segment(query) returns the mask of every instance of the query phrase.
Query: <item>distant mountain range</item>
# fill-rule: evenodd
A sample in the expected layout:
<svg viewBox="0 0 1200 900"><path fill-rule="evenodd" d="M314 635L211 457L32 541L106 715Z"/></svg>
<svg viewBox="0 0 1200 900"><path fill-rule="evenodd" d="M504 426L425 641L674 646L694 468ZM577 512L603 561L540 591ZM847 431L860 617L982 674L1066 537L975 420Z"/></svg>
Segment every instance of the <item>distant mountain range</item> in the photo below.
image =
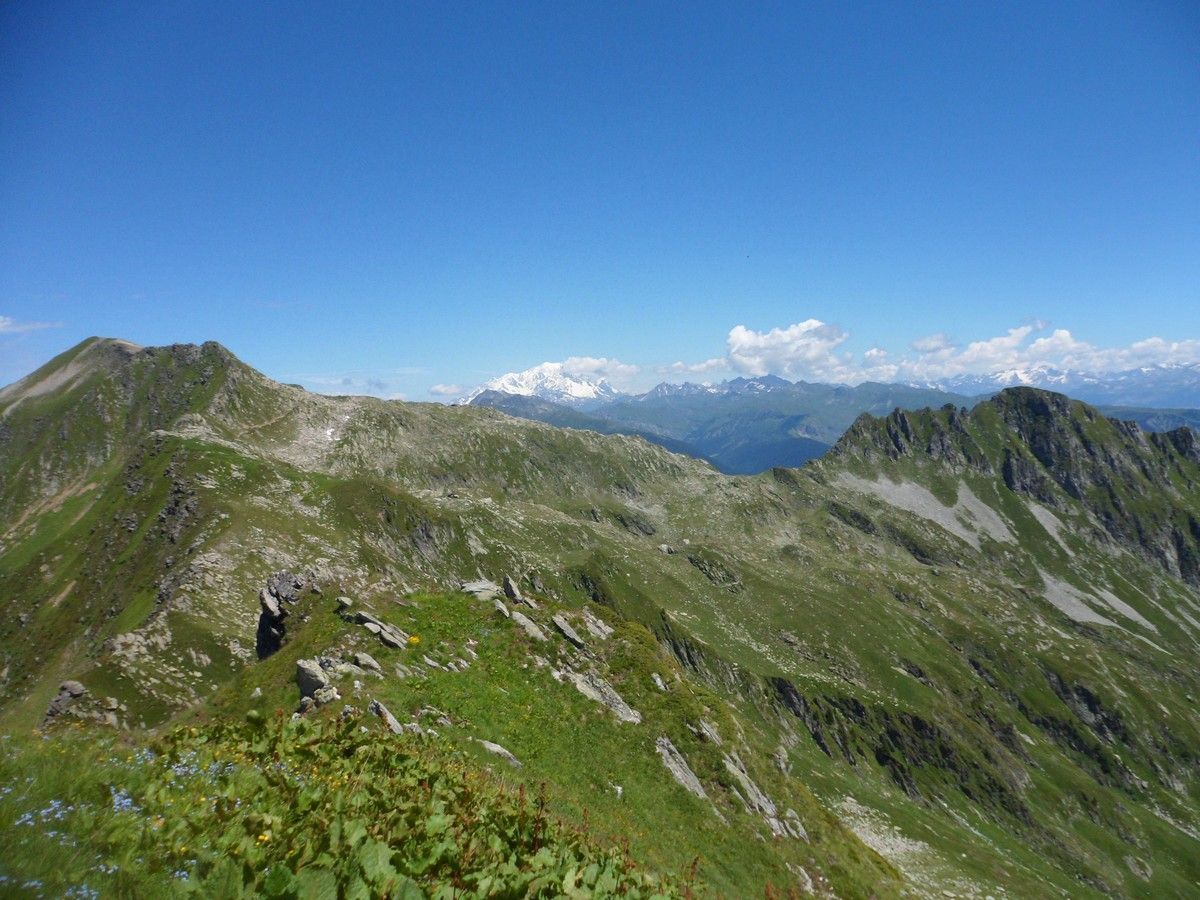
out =
<svg viewBox="0 0 1200 900"><path fill-rule="evenodd" d="M940 408L948 404L968 408L1005 387L1032 386L1057 391L1098 405L1107 416L1134 421L1149 431L1166 431L1186 425L1200 428L1200 365L1151 367L1104 375L1068 372L1044 367L957 378L923 384L891 384L868 382L854 386L791 382L778 376L740 377L715 384L662 383L642 394L619 393L606 381L565 373L561 364L548 363L523 372L501 375L459 401L494 408L513 416L559 426L639 436L670 449L707 460L723 472L748 475L777 466L798 466L823 454L863 412L882 417L894 409Z"/></svg>

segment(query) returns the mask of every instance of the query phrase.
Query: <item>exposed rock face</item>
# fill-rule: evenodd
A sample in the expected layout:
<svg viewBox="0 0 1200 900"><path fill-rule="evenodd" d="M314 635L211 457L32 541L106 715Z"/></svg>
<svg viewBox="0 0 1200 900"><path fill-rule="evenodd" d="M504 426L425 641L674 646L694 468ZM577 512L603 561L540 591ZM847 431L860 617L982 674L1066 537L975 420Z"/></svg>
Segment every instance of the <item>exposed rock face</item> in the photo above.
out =
<svg viewBox="0 0 1200 900"><path fill-rule="evenodd" d="M518 624L532 639L543 642L548 639L544 631L535 623L521 612L514 609L511 613L512 620Z"/></svg>
<svg viewBox="0 0 1200 900"><path fill-rule="evenodd" d="M368 705L368 712L380 718L389 731L395 734L403 734L404 728L389 710L382 703L373 698Z"/></svg>
<svg viewBox="0 0 1200 900"><path fill-rule="evenodd" d="M259 659L264 659L278 651L282 645L285 635L285 620L290 613L289 606L295 604L306 589L316 590L315 581L311 573L303 577L290 572L282 571L269 576L265 589L260 590L259 599L261 611L256 634L256 653Z"/></svg>
<svg viewBox="0 0 1200 900"><path fill-rule="evenodd" d="M382 673L382 666L369 654L361 651L355 653L353 657L354 663L361 668L378 673Z"/></svg>
<svg viewBox="0 0 1200 900"><path fill-rule="evenodd" d="M370 613L361 610L354 615L355 621L362 625L369 631L378 636L381 642L386 646L399 649L407 645L409 635L396 627L379 619Z"/></svg>
<svg viewBox="0 0 1200 900"><path fill-rule="evenodd" d="M538 608L537 604L530 598L525 597L520 590L518 583L511 576L505 575L503 583L503 591L504 595L514 602L523 604L535 610Z"/></svg>
<svg viewBox="0 0 1200 900"><path fill-rule="evenodd" d="M486 600L492 599L498 597L500 593L500 587L491 581L485 580L463 581L459 589L479 599Z"/></svg>
<svg viewBox="0 0 1200 900"><path fill-rule="evenodd" d="M713 584L735 593L741 591L743 586L739 577L717 554L711 551L696 550L687 555L687 560L707 578Z"/></svg>
<svg viewBox="0 0 1200 900"><path fill-rule="evenodd" d="M585 673L567 672L566 676L582 694L610 709L620 721L637 724L642 721L642 714L631 707L616 691L609 683L594 673Z"/></svg>
<svg viewBox="0 0 1200 900"><path fill-rule="evenodd" d="M582 612L585 628L595 637L601 640L605 640L612 636L614 629L594 614L589 608L585 607Z"/></svg>
<svg viewBox="0 0 1200 900"><path fill-rule="evenodd" d="M519 768L523 765L510 751L498 744L487 740L480 740L479 743L489 752L499 756L514 767Z"/></svg>
<svg viewBox="0 0 1200 900"><path fill-rule="evenodd" d="M807 839L807 834L794 810L789 810L781 820L775 804L750 778L739 756L734 753L724 755L723 760L726 769L738 783L741 789L739 795L749 812L757 813L762 817L776 837L790 836L803 839Z"/></svg>
<svg viewBox="0 0 1200 900"><path fill-rule="evenodd" d="M87 690L79 681L69 680L63 682L56 697L49 704L42 723L44 726L67 711L75 701L87 694Z"/></svg>
<svg viewBox="0 0 1200 900"><path fill-rule="evenodd" d="M699 798L707 799L706 793L701 783L688 764L686 760L667 737L663 736L656 739L656 749L667 769L679 784Z"/></svg>
<svg viewBox="0 0 1200 900"><path fill-rule="evenodd" d="M283 571L274 574L267 579L267 591L274 597L284 602L295 603L300 597L303 590L308 580L289 572Z"/></svg>
<svg viewBox="0 0 1200 900"><path fill-rule="evenodd" d="M569 643L580 649L585 648L585 643L564 616L560 614L556 614L552 616L551 620L555 627Z"/></svg>
<svg viewBox="0 0 1200 900"><path fill-rule="evenodd" d="M1134 423L1107 418L1095 409L1054 392L1022 387L1005 389L967 414L949 405L941 410L895 411L884 419L862 415L829 452L829 458L929 458L957 470L970 469L988 476L998 472L1007 488L1052 508L1065 508L1072 500L1082 504L1111 540L1191 584L1200 584L1200 519L1174 502L1148 503L1148 498L1177 498L1180 479L1192 484L1200 449L1195 432L1185 427L1171 432L1148 434Z"/></svg>

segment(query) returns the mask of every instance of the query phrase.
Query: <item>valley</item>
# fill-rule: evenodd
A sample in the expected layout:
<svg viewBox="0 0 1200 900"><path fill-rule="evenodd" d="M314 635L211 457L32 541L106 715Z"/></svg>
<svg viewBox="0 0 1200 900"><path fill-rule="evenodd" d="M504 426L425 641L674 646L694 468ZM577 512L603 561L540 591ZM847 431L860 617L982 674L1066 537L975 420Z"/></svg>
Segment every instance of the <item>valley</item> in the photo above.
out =
<svg viewBox="0 0 1200 900"><path fill-rule="evenodd" d="M496 409L317 395L269 380L215 343L148 348L93 338L0 392L0 726L11 749L0 813L4 884L32 896L182 885L298 896L309 878L339 889L479 896L525 891L697 896L1188 896L1200 878L1200 675L1200 440L1187 426L1153 434L1061 395L1022 386L976 401L880 392L875 413L828 420L819 460L735 476L682 453L698 449L691 431L667 429L665 407L608 404L604 429L595 409ZM260 816L222 824L197 783L119 761L142 751L219 762L262 794ZM408 844L369 780L461 836L477 822L499 823L492 849L466 860ZM276 798L300 782L270 783L268 760L306 766L325 752L317 769L362 783L357 793L323 782L296 817ZM55 782L40 761L47 746L65 754L98 753L95 773ZM76 798L53 829L39 818L50 784ZM307 839L339 816L363 824L357 838ZM538 796L549 856L521 817L528 797ZM434 769L453 773L436 810L419 790ZM725 433L744 431L738 416L775 421L745 405L726 411ZM65 847L88 865L50 867L44 862ZM414 766L412 778L388 767L393 753ZM190 812L168 825L171 793ZM487 785L467 803L456 782ZM162 818L134 816L113 793Z"/></svg>

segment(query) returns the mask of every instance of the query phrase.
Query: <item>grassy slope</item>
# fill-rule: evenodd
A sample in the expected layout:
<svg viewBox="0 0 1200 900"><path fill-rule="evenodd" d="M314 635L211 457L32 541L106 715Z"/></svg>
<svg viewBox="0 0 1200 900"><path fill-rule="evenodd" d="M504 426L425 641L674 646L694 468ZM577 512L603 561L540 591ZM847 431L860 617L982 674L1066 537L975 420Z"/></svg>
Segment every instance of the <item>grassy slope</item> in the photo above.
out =
<svg viewBox="0 0 1200 900"><path fill-rule="evenodd" d="M1095 551L1094 523L1064 500L1069 556L995 476L878 454L754 479L729 479L636 441L523 425L486 411L313 398L245 374L208 397L193 384L174 405L204 415L176 436L139 437L86 474L99 485L73 507L34 515L0 551L0 579L38 620L31 650L10 615L4 640L10 670L2 716L8 728L32 726L62 677L73 676L131 706L131 724L159 721L233 679L237 691L269 676L279 697L291 689L288 658L246 668L230 644L252 645L257 585L277 567L316 568L359 598L382 598L480 573L533 576L568 608L589 598L611 609L632 649L604 665L639 672L622 692L696 762L733 826L728 843L657 822L650 811L665 790L678 822L695 822L693 801L665 777L645 727L618 726L544 672L523 669L510 635L489 649L486 670L431 676L420 685L477 727L529 761L523 774L554 783L561 811L630 835L653 865L678 872L697 848L706 852L700 878L726 889L779 876L786 854L766 851L721 779L729 776L683 724L696 701L746 735L745 762L768 794L788 797L814 836L829 809L886 849L919 888L969 891L999 884L1020 895L1057 892L1180 893L1197 878L1195 842L1165 820L1195 824L1195 722L1186 699L1195 677L1124 631L1074 624L1040 599L1039 568L1082 586L1106 584L1159 629L1140 632L1180 659L1194 652L1194 633L1182 615L1195 595L1145 560ZM1020 545L983 539L980 552L935 526L836 484L845 468L922 482L952 504L964 482L1006 518ZM874 877L882 891L891 877L832 821L828 839L797 860L854 895ZM401 616L437 615L407 625L448 640L438 624L495 638L497 624L459 601L428 597ZM104 641L131 628L150 633L146 618L169 625L168 647L128 665L114 658ZM1096 716L1050 686L1049 673L1116 713L1124 729L1097 728ZM677 672L686 691L659 696L644 671ZM198 501L171 541L172 499L181 490ZM403 710L417 701L409 682L388 680L386 700ZM628 772L624 804L593 772ZM887 817L909 843L882 842L879 818ZM784 681L804 700L800 716L779 699ZM770 759L782 743L793 775L784 779ZM145 477L140 491L126 489L134 460ZM220 693L222 708L234 714L244 694ZM1134 874L1124 857L1150 865L1148 883ZM515 706L500 705L496 687L519 692ZM185 647L209 660L179 665ZM982 423L976 442L1000 438ZM134 531L109 525L132 514ZM581 714L584 731L563 728Z"/></svg>

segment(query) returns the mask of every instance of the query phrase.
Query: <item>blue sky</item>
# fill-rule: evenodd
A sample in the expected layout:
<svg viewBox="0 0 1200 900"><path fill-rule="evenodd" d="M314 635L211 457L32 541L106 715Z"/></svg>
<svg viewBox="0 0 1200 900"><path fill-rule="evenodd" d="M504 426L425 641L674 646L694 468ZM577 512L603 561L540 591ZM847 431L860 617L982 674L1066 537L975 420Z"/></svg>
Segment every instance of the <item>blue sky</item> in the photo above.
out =
<svg viewBox="0 0 1200 900"><path fill-rule="evenodd" d="M325 390L353 390L423 399L550 359L630 385L765 371L824 380L930 375L1044 361L1096 368L1200 359L1200 7L1189 0L1121 3L617 4L6 3L0 6L0 382L8 382L91 333L150 343L216 339L271 376Z"/></svg>

